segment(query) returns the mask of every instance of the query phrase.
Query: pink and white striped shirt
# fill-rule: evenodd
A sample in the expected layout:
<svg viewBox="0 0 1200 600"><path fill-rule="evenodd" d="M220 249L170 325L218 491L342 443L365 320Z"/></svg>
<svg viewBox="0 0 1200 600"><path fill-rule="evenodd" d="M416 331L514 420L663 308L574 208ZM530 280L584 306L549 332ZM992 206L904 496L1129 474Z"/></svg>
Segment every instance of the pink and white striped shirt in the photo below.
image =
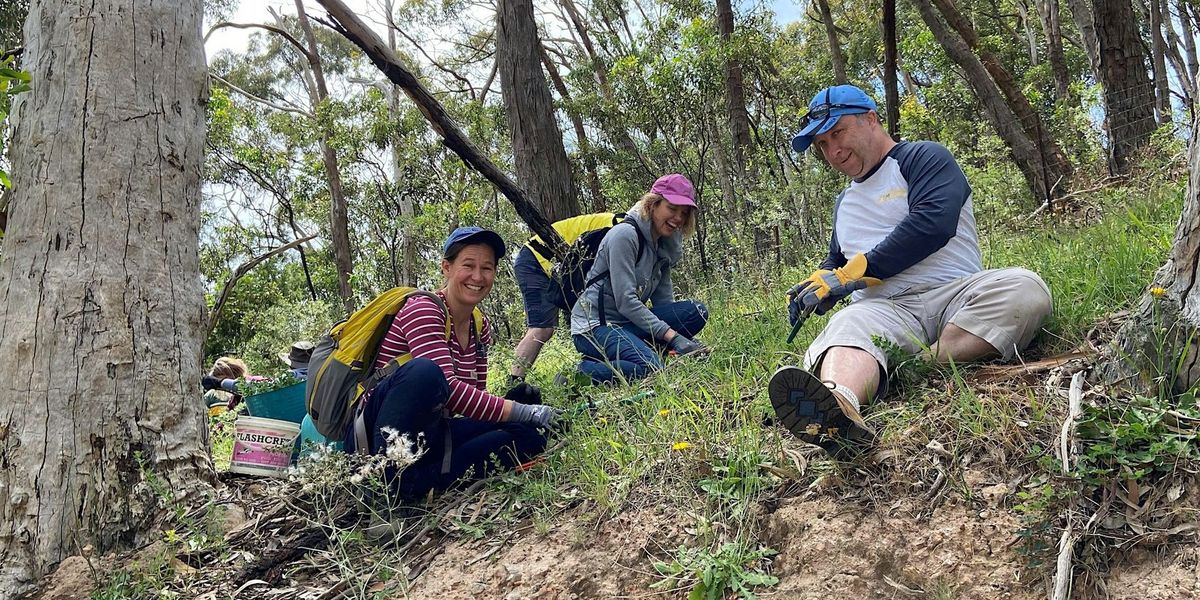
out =
<svg viewBox="0 0 1200 600"><path fill-rule="evenodd" d="M381 344L374 368L380 368L397 356L410 352L415 357L428 358L438 365L446 377L450 390L448 407L451 412L486 421L500 422L504 399L486 392L488 362L486 352L480 352L480 340L485 347L493 343L489 321L484 317L482 328L464 349L453 334L448 343L445 335L446 315L433 299L418 295L407 300L390 327Z"/></svg>

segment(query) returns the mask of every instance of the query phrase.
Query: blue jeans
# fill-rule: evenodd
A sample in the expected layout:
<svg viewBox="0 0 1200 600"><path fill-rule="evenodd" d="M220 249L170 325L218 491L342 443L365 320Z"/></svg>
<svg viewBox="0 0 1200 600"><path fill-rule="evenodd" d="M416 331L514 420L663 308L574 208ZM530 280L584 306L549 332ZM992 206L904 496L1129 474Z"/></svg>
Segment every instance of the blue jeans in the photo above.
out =
<svg viewBox="0 0 1200 600"><path fill-rule="evenodd" d="M599 326L584 334L572 335L576 349L585 357L578 367L596 383L605 383L617 379L618 375L627 380L644 378L663 366L661 353L665 353L667 349L639 328L630 324ZM704 328L709 315L704 304L693 300L683 300L651 308L651 312L679 334L692 338Z"/></svg>
<svg viewBox="0 0 1200 600"><path fill-rule="evenodd" d="M414 443L421 435L426 452L415 462L397 475L393 467L389 467L386 475L393 492L405 500L419 499L432 490L442 490L483 478L498 471L511 469L531 459L545 449L547 438L533 426L525 423L491 422L468 418L445 418L442 412L449 397L449 386L440 368L430 359L414 358L376 385L365 408L366 425L372 453L386 452L386 437L381 429L388 427L408 436ZM348 453L356 450L352 423L345 436L345 448ZM449 468L443 472L447 449L450 453Z"/></svg>
<svg viewBox="0 0 1200 600"><path fill-rule="evenodd" d="M522 297L528 328L552 328L557 327L560 309L547 299L548 289L550 279L533 253L528 247L523 247L519 252L514 263L514 274Z"/></svg>

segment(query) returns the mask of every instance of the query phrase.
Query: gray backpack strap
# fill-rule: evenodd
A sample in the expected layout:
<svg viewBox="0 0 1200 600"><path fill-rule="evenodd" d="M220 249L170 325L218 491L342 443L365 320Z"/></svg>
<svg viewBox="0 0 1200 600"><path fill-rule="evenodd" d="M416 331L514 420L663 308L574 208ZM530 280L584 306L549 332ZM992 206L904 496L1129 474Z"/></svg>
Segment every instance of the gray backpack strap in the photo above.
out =
<svg viewBox="0 0 1200 600"><path fill-rule="evenodd" d="M365 412L364 403L359 402L356 408L353 424L353 434L355 442L355 453L362 455L370 455L370 440L368 436L365 420Z"/></svg>
<svg viewBox="0 0 1200 600"><path fill-rule="evenodd" d="M444 451L441 469L441 474L444 475L449 473L451 465L453 446L452 434L449 427L447 426L444 433Z"/></svg>

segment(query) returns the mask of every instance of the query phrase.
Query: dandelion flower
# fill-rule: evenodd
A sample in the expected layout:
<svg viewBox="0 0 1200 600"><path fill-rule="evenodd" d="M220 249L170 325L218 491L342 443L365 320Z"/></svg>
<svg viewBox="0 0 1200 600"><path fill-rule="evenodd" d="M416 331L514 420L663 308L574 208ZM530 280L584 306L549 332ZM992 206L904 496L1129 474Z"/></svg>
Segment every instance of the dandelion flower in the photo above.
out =
<svg viewBox="0 0 1200 600"><path fill-rule="evenodd" d="M691 444L685 441L681 441L673 444L672 446L672 450L677 451L681 451L690 448Z"/></svg>
<svg viewBox="0 0 1200 600"><path fill-rule="evenodd" d="M664 417L668 416L670 412L669 409L664 408L658 411L659 416Z"/></svg>
<svg viewBox="0 0 1200 600"><path fill-rule="evenodd" d="M1166 294L1166 290L1161 287L1152 287L1149 291L1152 296L1158 298L1162 297Z"/></svg>

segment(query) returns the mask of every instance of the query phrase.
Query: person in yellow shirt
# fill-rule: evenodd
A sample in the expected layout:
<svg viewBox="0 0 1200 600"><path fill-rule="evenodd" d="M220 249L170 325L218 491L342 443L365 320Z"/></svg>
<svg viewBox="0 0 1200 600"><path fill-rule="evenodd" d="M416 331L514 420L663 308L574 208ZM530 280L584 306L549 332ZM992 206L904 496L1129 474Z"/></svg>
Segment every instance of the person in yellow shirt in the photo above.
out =
<svg viewBox="0 0 1200 600"><path fill-rule="evenodd" d="M509 387L522 383L528 370L532 367L546 342L552 337L558 322L562 303L571 304L575 298L562 299L555 297L562 294L562 290L550 282L553 269L552 254L539 236L533 236L517 255L514 266L515 276L522 296L528 329L522 340L517 345L508 383ZM567 245L579 247L580 239L590 234L602 236L604 232L621 222L625 215L617 213L597 213L582 215L558 221L551 224ZM591 247L593 255L596 247Z"/></svg>

